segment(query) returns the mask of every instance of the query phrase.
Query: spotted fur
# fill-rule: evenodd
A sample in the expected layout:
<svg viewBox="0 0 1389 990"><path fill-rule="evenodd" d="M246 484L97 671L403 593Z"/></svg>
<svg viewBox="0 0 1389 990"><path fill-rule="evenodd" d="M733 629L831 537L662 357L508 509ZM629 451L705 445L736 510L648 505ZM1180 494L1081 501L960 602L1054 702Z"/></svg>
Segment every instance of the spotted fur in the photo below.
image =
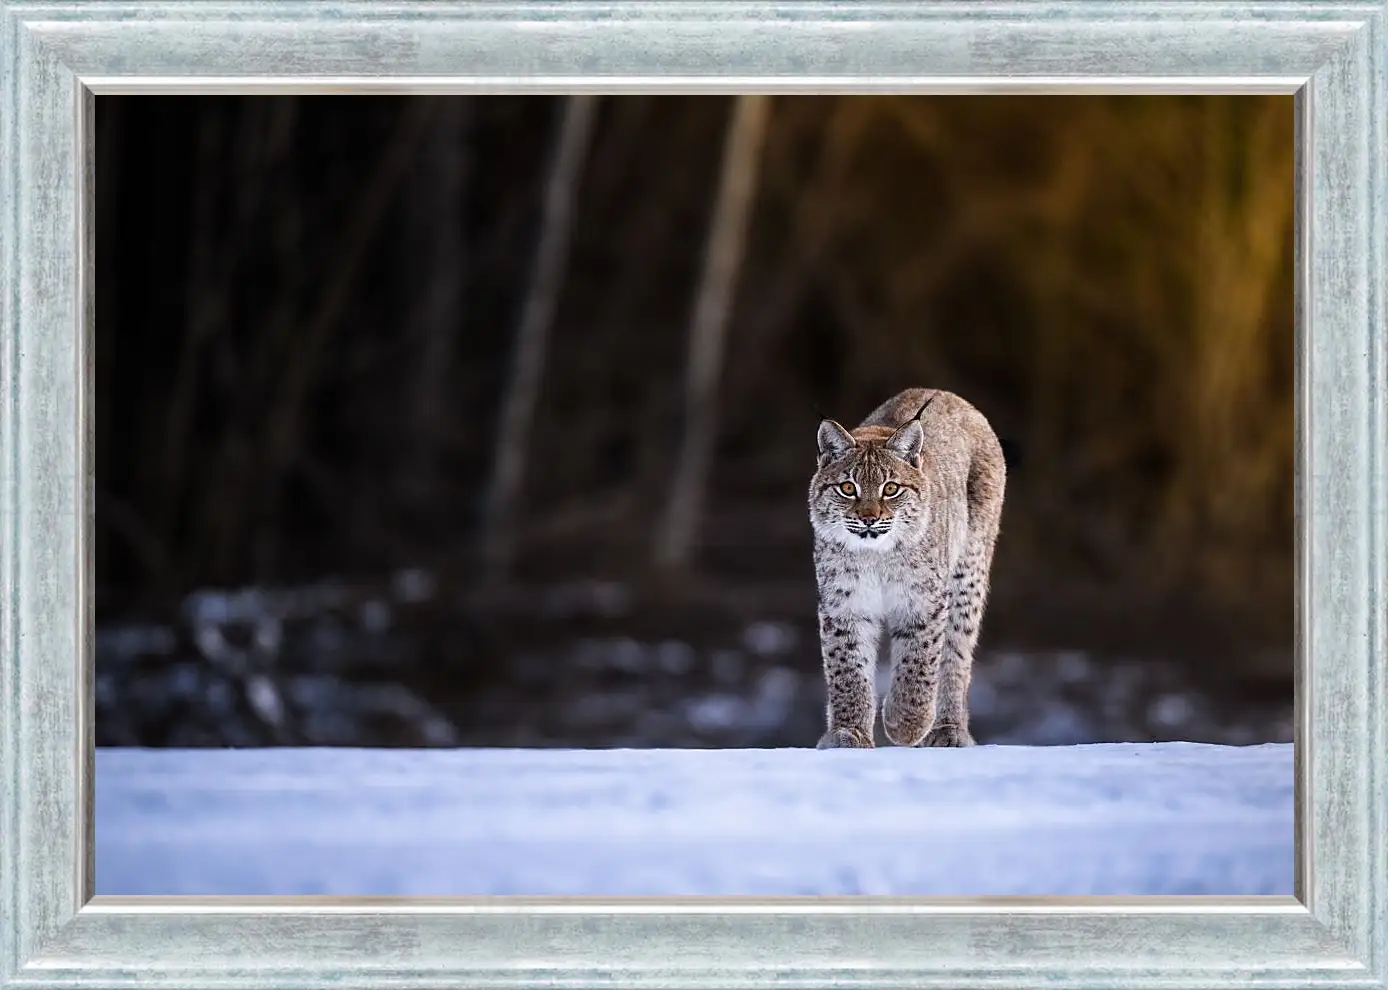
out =
<svg viewBox="0 0 1389 990"><path fill-rule="evenodd" d="M828 419L818 430L818 465L809 489L823 663L828 695L826 731L818 748L874 746L876 658L883 637L887 636L893 673L882 707L884 733L895 745L955 747L974 745L969 731L967 699L974 650L987 597L990 571L1003 505L1006 469L1000 442L982 413L960 397L941 390L909 389L888 400L851 431Z"/></svg>

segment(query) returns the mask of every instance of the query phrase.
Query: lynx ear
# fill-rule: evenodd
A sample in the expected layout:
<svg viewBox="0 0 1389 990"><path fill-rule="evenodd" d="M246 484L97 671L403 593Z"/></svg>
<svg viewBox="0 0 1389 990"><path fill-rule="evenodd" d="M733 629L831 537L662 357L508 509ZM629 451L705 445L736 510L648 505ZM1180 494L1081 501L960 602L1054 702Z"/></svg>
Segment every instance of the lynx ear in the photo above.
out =
<svg viewBox="0 0 1389 990"><path fill-rule="evenodd" d="M887 440L885 447L888 451L919 469L921 465L921 454L924 437L922 426L919 420L913 419L901 427Z"/></svg>
<svg viewBox="0 0 1389 990"><path fill-rule="evenodd" d="M856 446L854 438L837 422L828 419L821 422L817 435L818 455L822 466L846 454Z"/></svg>

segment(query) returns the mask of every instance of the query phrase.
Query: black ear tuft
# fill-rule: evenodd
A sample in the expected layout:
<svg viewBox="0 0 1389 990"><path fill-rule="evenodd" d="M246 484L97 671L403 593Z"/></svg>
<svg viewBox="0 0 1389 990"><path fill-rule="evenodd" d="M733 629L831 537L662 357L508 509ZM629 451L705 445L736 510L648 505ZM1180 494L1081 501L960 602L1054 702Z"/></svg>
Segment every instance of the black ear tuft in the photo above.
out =
<svg viewBox="0 0 1389 990"><path fill-rule="evenodd" d="M896 430L886 442L885 450L918 468L921 463L921 454L924 441L924 432L921 422L914 418Z"/></svg>

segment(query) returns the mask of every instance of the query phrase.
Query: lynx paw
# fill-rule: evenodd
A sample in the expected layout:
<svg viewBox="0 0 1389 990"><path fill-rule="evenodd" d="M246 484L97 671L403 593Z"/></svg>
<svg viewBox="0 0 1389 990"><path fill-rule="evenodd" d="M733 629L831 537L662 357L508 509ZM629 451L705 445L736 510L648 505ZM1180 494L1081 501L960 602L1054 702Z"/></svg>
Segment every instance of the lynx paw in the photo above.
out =
<svg viewBox="0 0 1389 990"><path fill-rule="evenodd" d="M895 694L890 693L884 703L882 721L885 734L895 746L911 747L919 744L926 733L932 717L930 710L921 706L910 706L902 704Z"/></svg>
<svg viewBox="0 0 1389 990"><path fill-rule="evenodd" d="M816 749L845 748L875 748L872 739L860 730L842 727L828 730L817 744Z"/></svg>
<svg viewBox="0 0 1389 990"><path fill-rule="evenodd" d="M949 723L940 723L932 728L920 745L924 747L947 748L961 748L974 746L975 742L968 730Z"/></svg>

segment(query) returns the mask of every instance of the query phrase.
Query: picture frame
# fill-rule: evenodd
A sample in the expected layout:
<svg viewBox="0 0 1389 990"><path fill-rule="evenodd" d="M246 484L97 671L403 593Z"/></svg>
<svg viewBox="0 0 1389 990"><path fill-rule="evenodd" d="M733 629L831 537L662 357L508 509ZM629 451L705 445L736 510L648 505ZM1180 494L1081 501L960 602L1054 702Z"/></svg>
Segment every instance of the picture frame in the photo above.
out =
<svg viewBox="0 0 1389 990"><path fill-rule="evenodd" d="M602 0L0 0L0 654L0 988L176 987L233 990L290 986L497 987L537 986L975 988L1384 987L1389 969L1389 739L1386 735L1386 480L1386 3L1298 0ZM114 93L557 93L576 92L1295 92L1296 154L1296 896L1291 898L997 899L485 899L469 900L93 898L93 213L94 97Z"/></svg>

